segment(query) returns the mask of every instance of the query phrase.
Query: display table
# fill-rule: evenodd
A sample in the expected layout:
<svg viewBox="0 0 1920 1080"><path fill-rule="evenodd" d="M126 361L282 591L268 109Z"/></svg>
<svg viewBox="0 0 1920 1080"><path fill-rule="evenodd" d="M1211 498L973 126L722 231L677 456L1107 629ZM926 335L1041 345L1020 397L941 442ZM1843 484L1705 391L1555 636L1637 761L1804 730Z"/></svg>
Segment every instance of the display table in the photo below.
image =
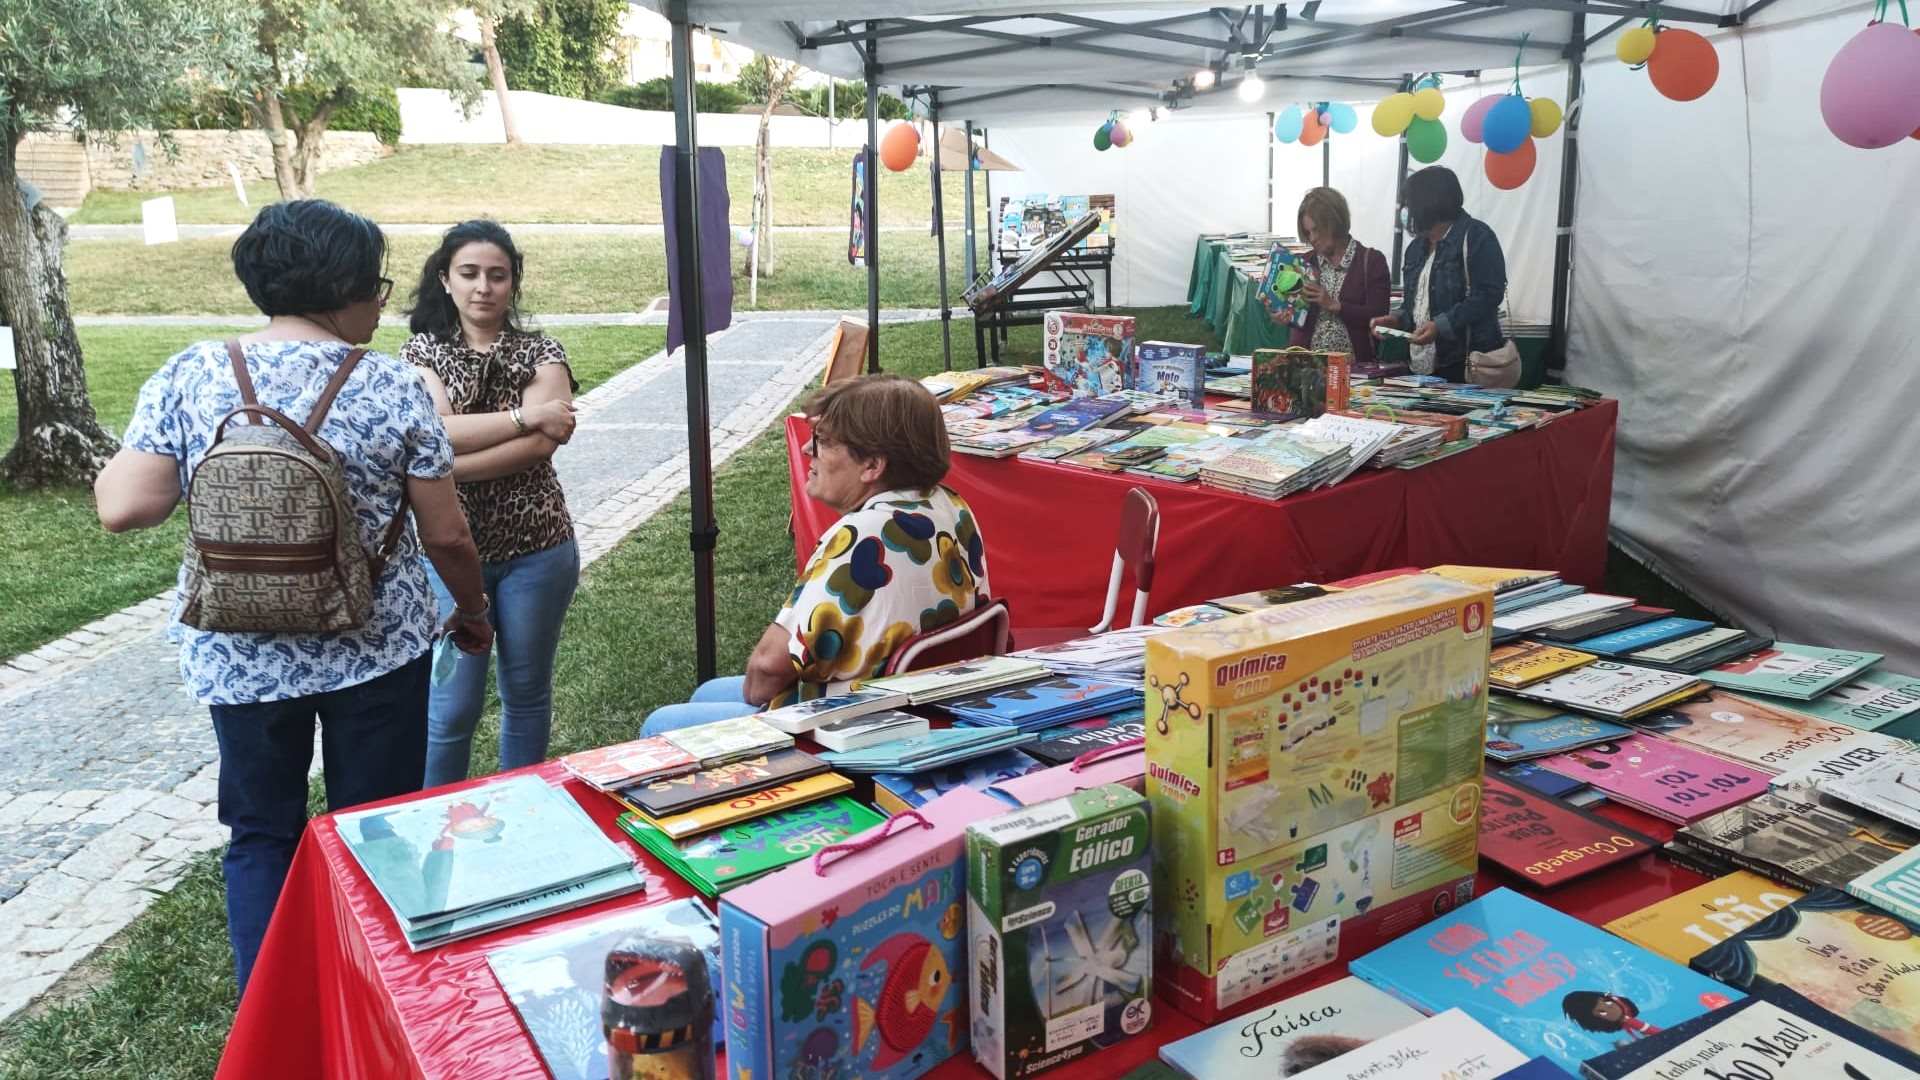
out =
<svg viewBox="0 0 1920 1080"><path fill-rule="evenodd" d="M373 1078L430 1077L519 1080L546 1076L539 1054L486 962L487 951L531 938L551 926L694 894L693 890L617 831L615 802L568 778L564 787L649 873L648 890L415 954L408 952L393 917L338 836L331 815L313 820L306 830L220 1065L221 1078ZM1528 894L1593 924L1601 924L1707 880L1650 855L1556 890ZM1153 1024L1142 1037L1050 1072L1057 1080L1111 1080L1155 1056L1160 1044L1191 1034L1201 1026L1157 1001ZM1599 812L1665 843L1674 828L1628 808L1607 804ZM927 1074L939 1080L976 1080L988 1074L962 1055ZM1302 990L1345 974L1344 964L1332 964L1297 985ZM1518 884L1502 872L1483 870L1476 891ZM551 761L530 770L555 783L567 774Z"/></svg>
<svg viewBox="0 0 1920 1080"><path fill-rule="evenodd" d="M946 483L968 500L985 535L991 592L1010 603L1015 627L1092 626L1100 614L1112 563L1122 501L1130 487L1145 487L1160 503L1161 525L1150 613L1277 584L1332 581L1397 566L1460 563L1558 571L1569 582L1597 588L1604 576L1617 403L1605 402L1414 470L1364 470L1338 485L1273 502L1211 488L1039 462L954 455ZM803 565L838 512L804 496L806 420L787 418L796 565Z"/></svg>

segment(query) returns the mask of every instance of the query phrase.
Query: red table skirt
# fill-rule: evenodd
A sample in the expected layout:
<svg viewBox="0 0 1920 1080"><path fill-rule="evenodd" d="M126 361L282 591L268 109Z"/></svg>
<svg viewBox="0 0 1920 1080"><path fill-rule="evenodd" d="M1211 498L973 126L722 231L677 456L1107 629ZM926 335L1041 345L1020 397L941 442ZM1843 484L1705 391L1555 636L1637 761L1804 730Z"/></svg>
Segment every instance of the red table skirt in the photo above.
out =
<svg viewBox="0 0 1920 1080"><path fill-rule="evenodd" d="M327 1078L536 1078L546 1075L537 1050L484 959L489 950L529 939L550 926L693 894L690 888L617 831L615 803L569 778L564 788L650 872L647 891L418 953L410 953L388 908L342 843L330 815L309 824L228 1041L218 1076L235 1080ZM1654 856L1645 856L1553 891L1535 892L1502 871L1483 866L1477 892L1507 884L1597 926L1707 880ZM1153 1024L1143 1036L1047 1074L1060 1080L1109 1080L1154 1057L1160 1044L1192 1034L1201 1027L1157 998ZM1630 809L1607 803L1599 812L1665 843L1675 828ZM939 1080L979 1080L989 1075L963 1054L927 1074ZM1295 985L1301 991L1345 974L1344 964L1332 964ZM564 770L552 762L534 770L551 782L564 780Z"/></svg>
<svg viewBox="0 0 1920 1080"><path fill-rule="evenodd" d="M1122 498L1134 486L1148 489L1159 503L1162 521L1149 614L1234 593L1299 582L1327 582L1398 566L1453 563L1554 570L1571 582L1597 588L1604 576L1617 404L1610 400L1415 470L1366 470L1335 486L1274 502L1213 489L1009 458L996 460L954 454L947 481L972 507L986 541L991 592L1011 604L1015 627L1090 626L1098 620L1112 564ZM797 565L803 566L839 512L804 496L806 420L789 416L787 429Z"/></svg>

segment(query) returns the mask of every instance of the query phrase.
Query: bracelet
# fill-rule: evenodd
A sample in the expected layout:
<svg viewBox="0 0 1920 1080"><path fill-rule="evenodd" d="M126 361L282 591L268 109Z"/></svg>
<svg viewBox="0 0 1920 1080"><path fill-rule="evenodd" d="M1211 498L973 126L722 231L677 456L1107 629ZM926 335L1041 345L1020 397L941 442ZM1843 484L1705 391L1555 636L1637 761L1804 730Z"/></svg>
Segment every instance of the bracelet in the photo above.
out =
<svg viewBox="0 0 1920 1080"><path fill-rule="evenodd" d="M460 608L456 602L455 616L463 622L471 624L486 621L490 610L490 602L483 598L483 605L478 612L470 613Z"/></svg>
<svg viewBox="0 0 1920 1080"><path fill-rule="evenodd" d="M516 406L509 409L509 414L516 428L517 432L523 434L527 431L527 427L524 421L521 409Z"/></svg>

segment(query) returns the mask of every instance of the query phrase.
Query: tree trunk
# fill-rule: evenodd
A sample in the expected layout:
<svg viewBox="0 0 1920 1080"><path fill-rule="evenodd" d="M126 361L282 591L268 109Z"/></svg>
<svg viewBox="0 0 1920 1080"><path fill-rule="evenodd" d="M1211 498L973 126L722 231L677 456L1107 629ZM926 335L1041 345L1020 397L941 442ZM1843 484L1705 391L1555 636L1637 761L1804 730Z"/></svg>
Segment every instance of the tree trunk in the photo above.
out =
<svg viewBox="0 0 1920 1080"><path fill-rule="evenodd" d="M21 489L66 484L89 485L118 444L99 424L87 392L81 351L68 307L67 284L60 265L67 224L43 202L30 212L24 208L17 172L16 146L9 135L0 144L0 251L19 256L0 259L0 321L12 328L18 366L14 374L19 417L17 441L0 465L0 477Z"/></svg>
<svg viewBox="0 0 1920 1080"><path fill-rule="evenodd" d="M755 216L754 255L758 269L771 277L774 272L772 190L770 160L770 118L780 96L777 90L769 94L770 100L762 111L757 132L755 170Z"/></svg>
<svg viewBox="0 0 1920 1080"><path fill-rule="evenodd" d="M494 24L483 18L480 22L481 45L491 83L497 98L507 146L520 146L521 141L514 121L504 67L497 48Z"/></svg>
<svg viewBox="0 0 1920 1080"><path fill-rule="evenodd" d="M312 116L295 127L296 146L293 163L301 198L313 198L324 137L331 117L341 103L343 95L337 93L319 105Z"/></svg>
<svg viewBox="0 0 1920 1080"><path fill-rule="evenodd" d="M300 184L294 167L292 139L287 127L278 91L266 90L257 93L253 106L256 116L269 140L277 186L282 200L301 199Z"/></svg>

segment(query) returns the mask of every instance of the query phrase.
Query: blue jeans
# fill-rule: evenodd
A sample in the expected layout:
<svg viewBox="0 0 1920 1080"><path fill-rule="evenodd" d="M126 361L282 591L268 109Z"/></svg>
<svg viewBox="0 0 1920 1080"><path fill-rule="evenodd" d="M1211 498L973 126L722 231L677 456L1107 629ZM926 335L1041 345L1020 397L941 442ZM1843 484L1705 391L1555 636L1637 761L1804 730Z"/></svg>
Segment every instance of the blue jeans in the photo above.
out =
<svg viewBox="0 0 1920 1080"><path fill-rule="evenodd" d="M425 758L429 659L426 655L365 683L325 693L278 701L209 707L219 749L218 818L232 833L223 861L229 934L239 986L244 991L306 821L308 780L316 715L321 726L325 786L330 811L417 791Z"/></svg>
<svg viewBox="0 0 1920 1080"><path fill-rule="evenodd" d="M726 676L707 681L695 690L687 703L668 705L654 710L643 723L642 736L652 736L679 729L756 713L761 710L744 699L744 676Z"/></svg>
<svg viewBox="0 0 1920 1080"><path fill-rule="evenodd" d="M483 564L483 580L495 632L494 653L498 655L497 687L502 705L498 763L501 771L545 761L551 728L553 670L561 628L580 576L577 542L569 540L557 546L500 563ZM484 706L490 656L461 654L446 681L431 688L428 751L423 786L430 788L467 779L473 735ZM456 607L447 587L429 563L428 574L444 621Z"/></svg>

